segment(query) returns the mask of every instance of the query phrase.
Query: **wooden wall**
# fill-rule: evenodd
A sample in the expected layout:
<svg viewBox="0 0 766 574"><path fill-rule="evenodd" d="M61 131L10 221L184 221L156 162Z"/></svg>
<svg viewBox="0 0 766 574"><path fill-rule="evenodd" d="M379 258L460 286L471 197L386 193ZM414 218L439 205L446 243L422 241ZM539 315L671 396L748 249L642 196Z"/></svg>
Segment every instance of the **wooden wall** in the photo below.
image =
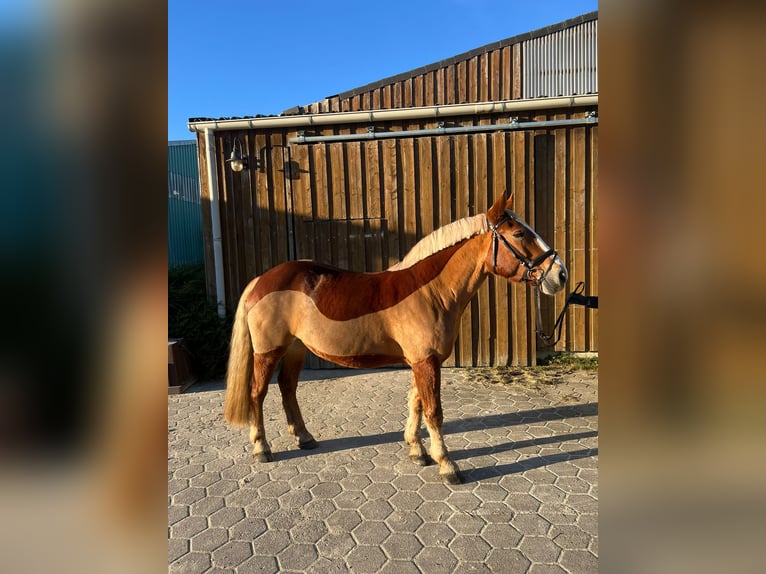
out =
<svg viewBox="0 0 766 574"><path fill-rule="evenodd" d="M514 192L516 210L560 253L571 273L567 293L580 281L586 282L586 293L597 295L598 269L598 180L597 125L530 131L494 132L332 143L290 144L288 139L298 134L294 129L272 130L217 131L215 135L217 173L221 203L227 307L232 311L247 281L277 264L290 259L310 258L358 271L379 271L396 262L425 234L456 219L485 212L499 193ZM527 39L595 20L598 14L591 13L548 29L512 38L284 113L301 114L397 108L519 99L522 93L522 43ZM489 279L466 310L449 366L535 364L537 351L532 294L530 288ZM574 307L569 310L566 328L556 351L598 351L597 311ZM198 136L209 294L215 293L204 137ZM517 114L520 122L585 117L586 108ZM225 163L236 137L245 145L250 164L242 173L233 173ZM567 296L563 292L552 298L542 296L543 326L549 331ZM448 118L447 126L507 123L512 119L508 114ZM366 133L367 124L341 124L307 129L306 135ZM375 131L395 131L436 128L435 121L377 122ZM322 366L314 357L310 366Z"/></svg>
<svg viewBox="0 0 766 574"><path fill-rule="evenodd" d="M487 211L493 200L506 190L514 193L516 209L561 255L570 271L570 291L579 280L585 281L591 293L597 293L597 126L549 130L410 137L372 141L302 144L287 144L294 131L219 132L216 139L226 281L227 306L233 310L244 286L252 278L284 260L309 258L357 271L381 271L401 259L418 240L440 226L460 218ZM533 299L530 288L489 278L465 312L453 356L445 363L450 366L534 364L536 353ZM596 311L572 308L565 332L556 350L597 351ZM222 167L236 136L245 146L252 165L240 174ZM564 292L554 298L542 297L544 327L549 330L565 298ZM584 116L584 112L538 114L524 119L542 120ZM428 121L378 127L389 130L435 128ZM341 126L323 133L349 133L353 130L366 131L366 126ZM464 125L479 123L474 117L455 120ZM511 118L495 117L492 122L506 122ZM314 358L310 366L322 366Z"/></svg>

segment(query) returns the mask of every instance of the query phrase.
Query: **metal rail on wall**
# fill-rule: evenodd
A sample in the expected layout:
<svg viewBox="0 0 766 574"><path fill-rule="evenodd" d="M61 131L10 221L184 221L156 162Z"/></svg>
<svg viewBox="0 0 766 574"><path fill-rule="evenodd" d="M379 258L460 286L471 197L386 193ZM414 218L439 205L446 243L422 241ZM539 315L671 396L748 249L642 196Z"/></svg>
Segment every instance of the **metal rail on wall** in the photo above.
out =
<svg viewBox="0 0 766 574"><path fill-rule="evenodd" d="M326 142L372 140L407 137L474 133L500 131L534 130L577 125L590 125L598 123L598 117L595 112L588 112L585 118L575 118L560 120L549 120L520 122L516 120L509 123L468 126L460 126L446 127L442 121L437 128L383 132L376 132L373 126L368 127L368 131L360 133L317 136L306 136L303 131L299 131L298 136L287 139L289 143L296 143L300 144Z"/></svg>

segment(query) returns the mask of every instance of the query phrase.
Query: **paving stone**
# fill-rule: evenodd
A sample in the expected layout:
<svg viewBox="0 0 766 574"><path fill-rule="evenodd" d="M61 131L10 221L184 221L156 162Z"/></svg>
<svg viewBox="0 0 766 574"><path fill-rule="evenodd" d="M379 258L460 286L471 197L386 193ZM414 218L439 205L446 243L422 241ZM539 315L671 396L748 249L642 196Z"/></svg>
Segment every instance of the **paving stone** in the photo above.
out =
<svg viewBox="0 0 766 574"><path fill-rule="evenodd" d="M455 533L448 525L440 523L424 523L416 531L416 536L420 539L424 546L446 547L450 540L454 539Z"/></svg>
<svg viewBox="0 0 766 574"><path fill-rule="evenodd" d="M220 528L209 528L194 536L191 540L191 550L194 551L210 552L223 545L229 539L227 530Z"/></svg>
<svg viewBox="0 0 766 574"><path fill-rule="evenodd" d="M555 563L562 550L548 538L541 536L525 536L519 544L518 548L531 562L546 563Z"/></svg>
<svg viewBox="0 0 766 574"><path fill-rule="evenodd" d="M370 545L381 545L383 542L391 533L385 523L378 521L365 520L354 529L352 534L359 544Z"/></svg>
<svg viewBox="0 0 766 574"><path fill-rule="evenodd" d="M305 569L318 559L318 554L314 544L300 544L292 543L277 556L281 570L305 571Z"/></svg>
<svg viewBox="0 0 766 574"><path fill-rule="evenodd" d="M364 503L359 509L361 516L366 520L383 520L389 516L394 510L388 502L384 500L371 500Z"/></svg>
<svg viewBox="0 0 766 574"><path fill-rule="evenodd" d="M275 530L267 530L252 541L253 554L271 556L276 555L290 544L290 537L288 532Z"/></svg>
<svg viewBox="0 0 766 574"><path fill-rule="evenodd" d="M486 561L487 566L494 572L513 573L523 573L528 571L531 563L522 553L517 550L495 548L491 550Z"/></svg>
<svg viewBox="0 0 766 574"><path fill-rule="evenodd" d="M191 552L184 555L169 565L169 572L173 574L197 574L207 571L211 566L211 555L206 552Z"/></svg>
<svg viewBox="0 0 766 574"><path fill-rule="evenodd" d="M213 527L222 527L227 528L235 524L245 518L245 513L243 508L235 507L229 508L222 508L216 511L209 516L209 524Z"/></svg>
<svg viewBox="0 0 766 574"><path fill-rule="evenodd" d="M252 556L237 567L237 574L275 574L280 571L276 558L272 556Z"/></svg>
<svg viewBox="0 0 766 574"><path fill-rule="evenodd" d="M574 574L598 572L598 562L596 557L590 552L583 550L563 550L558 562L565 569Z"/></svg>
<svg viewBox="0 0 766 574"><path fill-rule="evenodd" d="M479 535L467 535L459 534L450 542L449 547L453 554L459 559L463 561L483 561L491 549L490 545Z"/></svg>
<svg viewBox="0 0 766 574"><path fill-rule="evenodd" d="M393 533L380 545L390 559L397 560L406 560L411 559L423 548L422 544L414 534L400 533Z"/></svg>
<svg viewBox="0 0 766 574"><path fill-rule="evenodd" d="M303 519L290 530L290 534L294 542L299 543L315 543L323 537L328 531L327 527L323 521L315 520L309 520Z"/></svg>
<svg viewBox="0 0 766 574"><path fill-rule="evenodd" d="M457 564L457 560L451 552L447 548L433 547L425 547L414 559L415 564L424 572L431 574L451 573Z"/></svg>
<svg viewBox="0 0 766 574"><path fill-rule="evenodd" d="M169 396L168 491L169 572L351 573L528 572L534 574L596 572L598 547L598 436L585 436L599 428L592 406L597 400L596 383L579 383L575 394L571 383L528 387L523 376L518 384L491 384L466 376L467 370L444 370L442 394L447 445L463 472L465 483L447 486L440 481L436 464L421 468L409 461L409 449L402 439L411 374L408 370L310 373L312 381L300 384L299 399L309 427L320 442L320 449L300 452L286 428L279 392L268 393L264 405L267 432L277 462L253 463L246 430L229 428L220 417L224 386L216 382L204 385L208 390ZM566 395L582 397L582 408L560 399Z"/></svg>
<svg viewBox="0 0 766 574"><path fill-rule="evenodd" d="M168 540L168 562L171 563L190 551L190 542L188 539L180 538L172 538Z"/></svg>
<svg viewBox="0 0 766 574"><path fill-rule="evenodd" d="M387 560L386 556L379 547L373 546L358 546L350 551L346 560L350 568L353 572L362 574L366 573L373 574L379 570Z"/></svg>
<svg viewBox="0 0 766 574"><path fill-rule="evenodd" d="M250 544L242 541L230 541L212 552L211 557L214 565L226 568L233 568L241 563L253 554L253 549Z"/></svg>

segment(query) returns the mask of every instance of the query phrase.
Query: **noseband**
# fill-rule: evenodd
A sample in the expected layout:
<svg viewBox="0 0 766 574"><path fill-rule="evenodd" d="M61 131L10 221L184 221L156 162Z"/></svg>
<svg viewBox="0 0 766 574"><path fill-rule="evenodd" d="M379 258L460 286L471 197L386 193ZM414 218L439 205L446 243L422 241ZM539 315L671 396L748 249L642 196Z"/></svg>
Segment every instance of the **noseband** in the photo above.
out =
<svg viewBox="0 0 766 574"><path fill-rule="evenodd" d="M489 227L493 234L493 272L496 273L498 246L500 242L508 249L525 269L523 277L523 281L532 282L537 286L541 285L553 265L553 258L545 271L537 278L538 267L546 258L557 255L556 251L550 248L546 251L533 259L529 259L521 253L499 232L499 228L504 224L510 221L520 222L507 213L494 224L489 223Z"/></svg>

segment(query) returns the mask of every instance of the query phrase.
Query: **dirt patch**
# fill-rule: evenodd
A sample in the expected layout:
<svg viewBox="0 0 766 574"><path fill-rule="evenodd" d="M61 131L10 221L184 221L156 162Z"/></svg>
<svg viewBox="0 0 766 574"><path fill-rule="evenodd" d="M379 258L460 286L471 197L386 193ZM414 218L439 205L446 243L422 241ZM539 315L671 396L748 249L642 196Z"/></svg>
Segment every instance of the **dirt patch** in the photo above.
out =
<svg viewBox="0 0 766 574"><path fill-rule="evenodd" d="M534 392L562 404L568 404L596 400L598 380L598 368L597 359L575 359L569 360L559 359L548 364L534 367L481 367L464 369L466 377L483 383L508 385Z"/></svg>

